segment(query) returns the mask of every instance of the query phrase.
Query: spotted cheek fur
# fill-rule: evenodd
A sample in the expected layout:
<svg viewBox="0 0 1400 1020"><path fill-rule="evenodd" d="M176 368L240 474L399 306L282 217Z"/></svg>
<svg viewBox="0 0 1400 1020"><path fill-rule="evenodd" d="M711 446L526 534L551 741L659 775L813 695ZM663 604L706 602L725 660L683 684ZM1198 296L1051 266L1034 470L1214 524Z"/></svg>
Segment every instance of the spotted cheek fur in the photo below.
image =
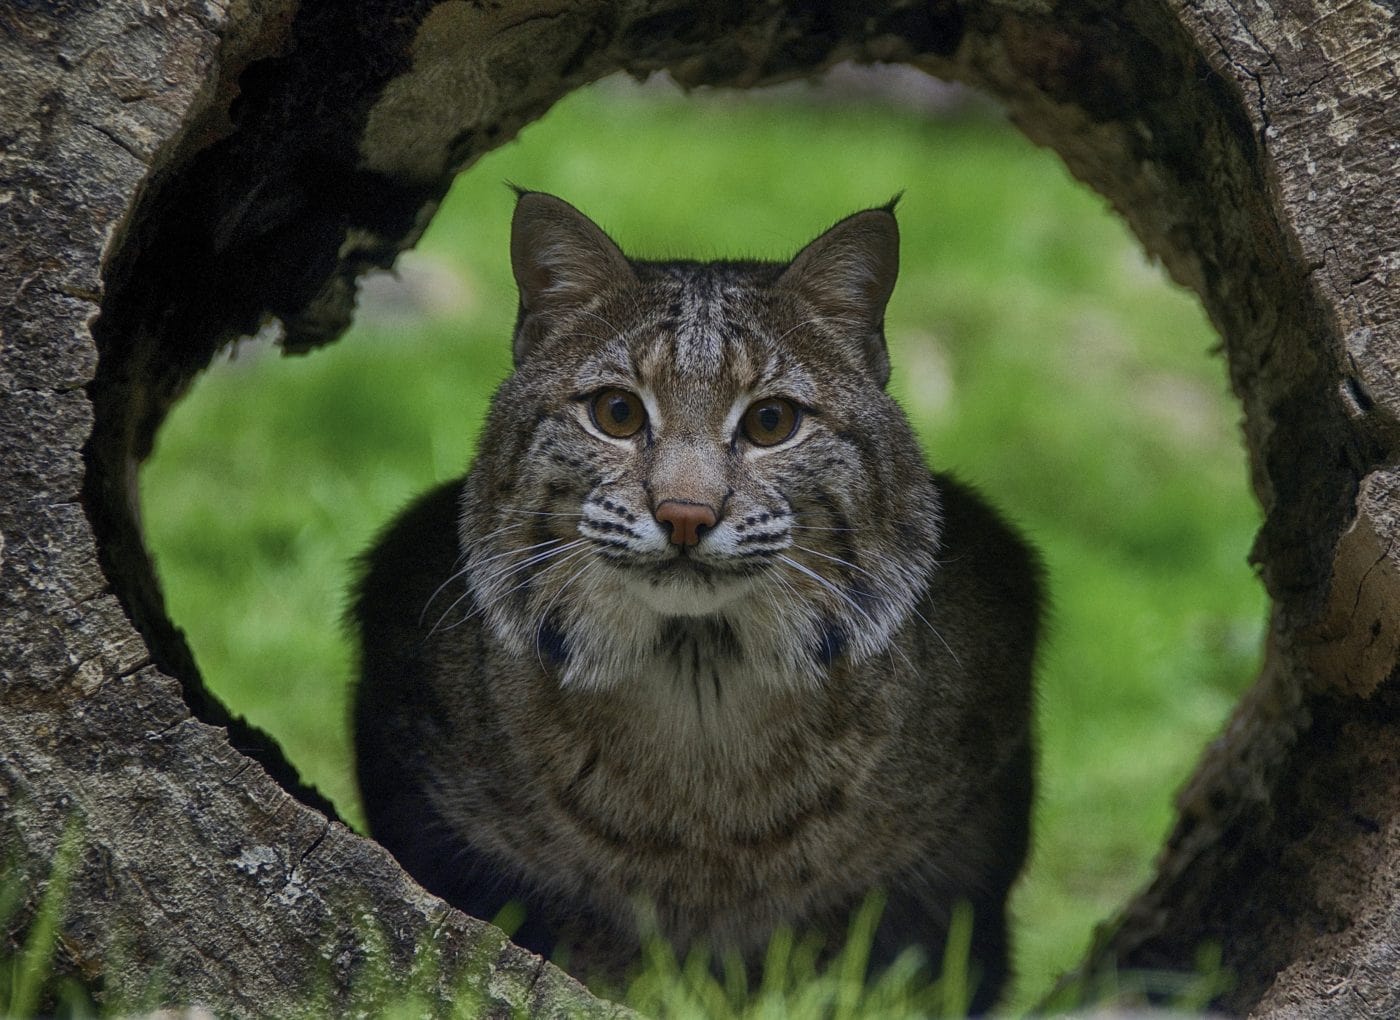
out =
<svg viewBox="0 0 1400 1020"><path fill-rule="evenodd" d="M639 482L623 480L609 484L605 481L591 489L581 503L578 532L593 545L598 555L617 564L642 563L659 560L668 554L668 540L665 532L652 516L647 493Z"/></svg>

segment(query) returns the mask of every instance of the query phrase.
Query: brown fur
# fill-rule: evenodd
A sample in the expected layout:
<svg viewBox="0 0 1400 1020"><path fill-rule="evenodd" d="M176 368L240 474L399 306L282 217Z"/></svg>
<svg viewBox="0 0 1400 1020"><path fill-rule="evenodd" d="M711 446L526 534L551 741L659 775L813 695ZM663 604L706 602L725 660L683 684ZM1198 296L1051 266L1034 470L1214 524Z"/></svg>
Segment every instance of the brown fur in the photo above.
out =
<svg viewBox="0 0 1400 1020"><path fill-rule="evenodd" d="M852 911L875 889L889 898L874 950L877 964L913 945L937 962L956 901L972 904L979 1007L991 1002L1006 975L1005 898L1025 855L1031 788L1031 671L1039 614L1038 569L1029 548L968 490L928 471L904 416L883 390L888 374L881 320L897 269L898 236L890 208L857 213L816 239L790 263L647 263L627 260L601 230L558 198L525 192L517 207L511 253L522 296L513 374L497 392L472 472L407 510L371 553L355 611L363 642L356 722L360 781L372 830L423 883L469 911L489 917L511 898L525 903L527 919L516 940L544 952L567 946L576 967L617 971L636 958L640 925L653 924L681 950L700 942L756 960L781 924L841 941ZM779 396L804 409L795 435L771 447L757 446L737 423L748 404ZM612 386L642 395L648 420L636 435L618 440L601 431L591 398ZM654 513L666 501L707 507L697 545L681 545Z"/></svg>

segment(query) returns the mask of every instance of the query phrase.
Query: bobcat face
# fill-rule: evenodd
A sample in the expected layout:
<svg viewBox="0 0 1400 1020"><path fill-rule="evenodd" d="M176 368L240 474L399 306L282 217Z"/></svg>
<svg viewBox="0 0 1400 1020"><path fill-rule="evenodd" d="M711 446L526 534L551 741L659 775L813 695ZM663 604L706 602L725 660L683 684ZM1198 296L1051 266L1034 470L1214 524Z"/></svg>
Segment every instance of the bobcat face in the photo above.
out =
<svg viewBox="0 0 1400 1020"><path fill-rule="evenodd" d="M741 667L768 682L814 682L838 656L859 661L884 650L923 592L937 549L938 499L908 425L883 388L887 368L879 325L893 273L877 243L892 237L859 220L875 217L892 232L894 219L886 210L856 215L808 246L789 267L762 263L631 263L596 226L556 199L526 194L521 201L513 247L523 306L516 342L517 371L496 396L476 468L469 479L461 534L472 601L499 639L560 669L563 682L603 687L660 666L669 653L692 677Z"/></svg>
<svg viewBox="0 0 1400 1020"><path fill-rule="evenodd" d="M649 321L583 362L577 375L573 442L592 446L605 471L582 499L578 531L636 599L670 616L710 615L741 598L776 594L782 555L795 551L795 506L812 515L812 526L832 516L833 496L807 468L814 456L833 460L834 444L820 406L831 400L812 379L812 372L779 355L764 319L763 303L744 290L694 276L654 280L652 294L683 314Z"/></svg>

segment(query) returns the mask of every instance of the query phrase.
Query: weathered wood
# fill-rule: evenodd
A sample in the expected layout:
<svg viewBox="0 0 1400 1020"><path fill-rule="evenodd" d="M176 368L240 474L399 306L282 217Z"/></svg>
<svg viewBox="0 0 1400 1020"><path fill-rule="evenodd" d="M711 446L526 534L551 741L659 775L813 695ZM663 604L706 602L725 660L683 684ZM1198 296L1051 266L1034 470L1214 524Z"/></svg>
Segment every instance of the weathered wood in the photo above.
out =
<svg viewBox="0 0 1400 1020"><path fill-rule="evenodd" d="M356 273L389 262L418 236L452 177L570 90L613 70L670 70L683 84L749 86L817 71L840 58L907 62L999 95L1020 125L1108 198L1176 278L1197 291L1223 337L1265 518L1253 555L1275 605L1265 670L1180 797L1181 814L1151 887L1130 904L1087 964L1191 968L1200 941L1216 941L1239 980L1220 1005L1261 1014L1383 1016L1400 1011L1400 679L1400 479L1393 470L1400 433L1400 211L1400 32L1394 7L1369 0L1111 0L721 5L673 0L510 0L494 6L436 0L251 0L234 5L117 0L0 7L0 686L0 851L40 874L73 817L84 822L63 944L67 963L115 997L137 997L149 966L160 969L167 998L231 1014L289 1013L318 993L344 1008L377 938L404 967L421 944L442 947L441 989L468 970L494 1009L605 1010L568 979L418 890L382 851L319 812L273 746L214 702L165 610L142 543L131 477L165 411L219 347L276 315L294 351L333 340L349 320Z"/></svg>
<svg viewBox="0 0 1400 1020"><path fill-rule="evenodd" d="M288 46L298 10L291 2L218 6L132 3L7 5L0 10L0 247L0 857L19 875L46 876L59 843L76 820L81 839L61 944L61 961L113 1001L203 1003L222 1015L336 1015L376 1001L370 955L386 951L394 990L414 962L438 968L423 994L445 997L465 989L493 1014L611 1014L570 979L414 886L384 851L294 799L211 723L231 723L201 689L190 656L164 615L134 520L132 470L165 406L223 340L262 314L233 277L190 282L148 246L166 243L160 205L234 128L228 104L253 85L244 72ZM227 183L207 200L223 214L269 220L257 210L258 180L250 175L245 192ZM234 736L290 779L267 742L235 723ZM217 306L207 327L181 307L190 298ZM144 303L138 312L122 312L122 294ZM133 283L130 274L157 271L163 276ZM179 238L202 251L208 236ZM239 272L203 261L200 271Z"/></svg>

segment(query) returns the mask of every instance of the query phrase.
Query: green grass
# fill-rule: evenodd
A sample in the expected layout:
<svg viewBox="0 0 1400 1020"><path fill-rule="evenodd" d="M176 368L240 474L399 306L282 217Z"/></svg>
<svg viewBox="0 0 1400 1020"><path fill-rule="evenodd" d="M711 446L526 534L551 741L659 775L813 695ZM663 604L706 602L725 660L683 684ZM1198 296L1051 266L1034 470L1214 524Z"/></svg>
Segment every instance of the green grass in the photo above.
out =
<svg viewBox="0 0 1400 1020"><path fill-rule="evenodd" d="M789 931L780 930L770 942L759 987L749 987L742 964L733 958L724 961L717 978L706 953L694 953L680 961L663 941L653 940L646 945L644 970L617 997L645 1016L666 1020L784 1020L791 1017L817 1017L835 1020L913 1020L920 1017L958 1018L967 1016L973 991L968 982L972 913L962 905L955 914L939 980L931 983L921 973L920 962L915 953L905 953L873 981L865 981L869 954L882 903L872 895L852 920L846 944L834 959L823 965L818 963L819 946L795 939Z"/></svg>
<svg viewBox="0 0 1400 1020"><path fill-rule="evenodd" d="M611 89L576 94L459 179L420 246L420 260L442 276L425 313L365 316L340 343L301 359L254 351L214 367L174 411L141 478L146 527L175 621L184 627L211 687L235 709L276 735L305 776L357 821L347 720L352 657L339 621L352 559L412 494L464 470L491 391L509 367L509 332L516 302L506 252L512 200L502 181L558 193L592 215L633 254L785 257L838 217L902 191L903 273L888 313L895 390L921 434L930 462L978 485L1040 544L1049 568L1055 617L1039 675L1042 764L1033 861L1014 898L1020 979L1014 1003L1029 1004L1082 952L1092 928L1143 881L1171 818L1170 797L1256 667L1265 600L1244 560L1258 522L1220 360L1208 353L1217 342L1194 299L1166 282L1099 198L1072 181L1054 156L989 118L936 120L876 106L782 105L736 97L677 97Z"/></svg>
<svg viewBox="0 0 1400 1020"><path fill-rule="evenodd" d="M15 860L5 861L0 870L0 1017L23 1019L41 1012L48 1017L77 1018L91 1015L94 1010L86 989L71 977L56 974L53 965L64 910L67 906L71 879L81 843L81 827L71 823L53 858L50 870L35 882ZM27 899L34 903L30 911L22 909ZM11 936L21 929L25 932L21 938Z"/></svg>

